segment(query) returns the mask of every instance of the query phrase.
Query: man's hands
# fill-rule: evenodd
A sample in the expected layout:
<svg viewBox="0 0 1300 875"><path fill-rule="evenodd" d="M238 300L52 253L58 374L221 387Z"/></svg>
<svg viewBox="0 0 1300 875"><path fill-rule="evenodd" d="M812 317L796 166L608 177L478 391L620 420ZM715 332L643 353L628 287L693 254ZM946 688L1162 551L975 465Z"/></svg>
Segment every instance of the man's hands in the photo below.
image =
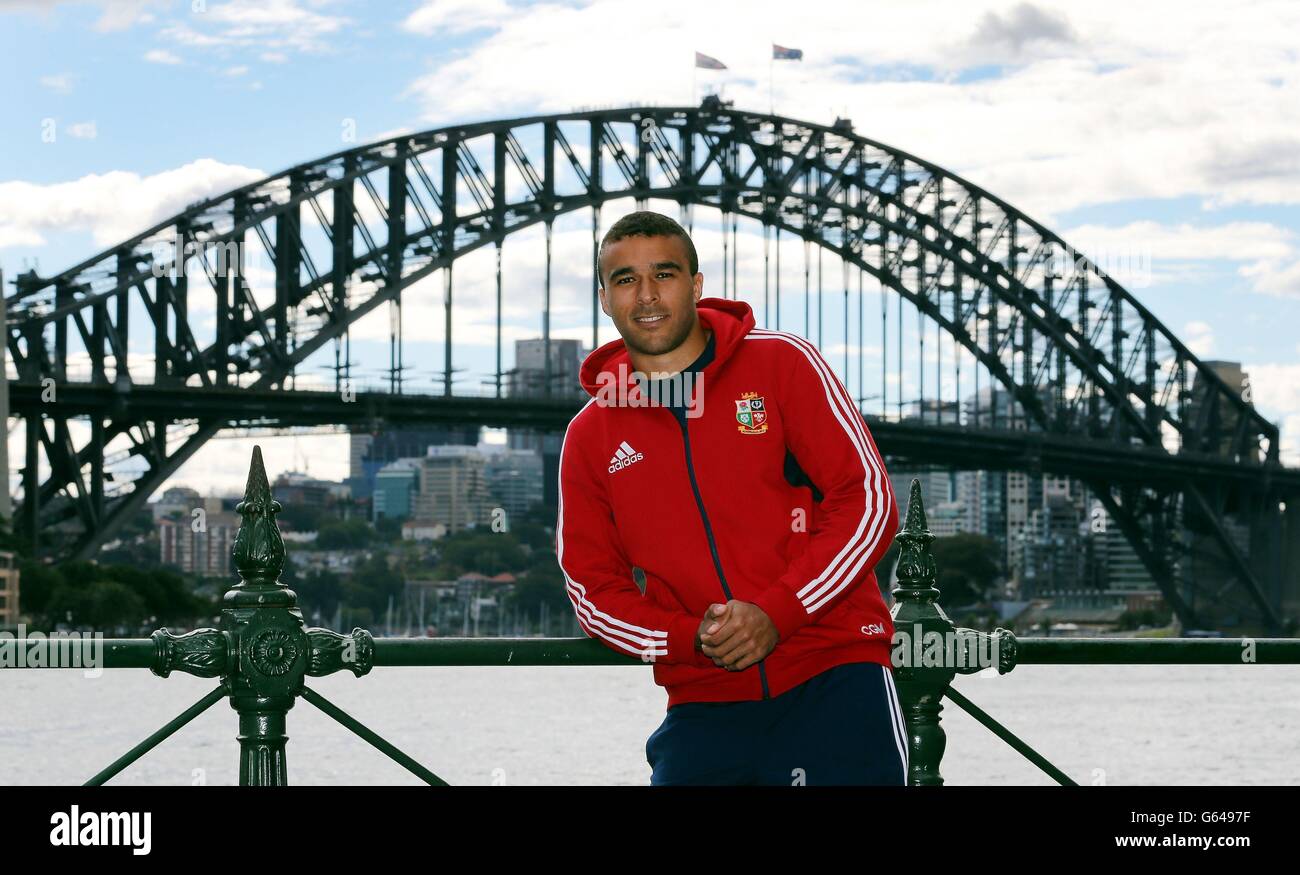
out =
<svg viewBox="0 0 1300 875"><path fill-rule="evenodd" d="M719 666L731 671L740 671L764 659L775 647L779 639L778 631L766 613L754 604L733 599L724 604L711 604L697 632L698 647Z"/></svg>

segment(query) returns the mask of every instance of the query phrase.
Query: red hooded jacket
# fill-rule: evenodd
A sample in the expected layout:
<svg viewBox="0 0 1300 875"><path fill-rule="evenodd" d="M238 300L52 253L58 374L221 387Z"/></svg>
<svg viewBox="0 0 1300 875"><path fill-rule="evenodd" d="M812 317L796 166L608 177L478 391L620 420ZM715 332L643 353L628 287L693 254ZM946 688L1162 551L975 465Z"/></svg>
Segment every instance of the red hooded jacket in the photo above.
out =
<svg viewBox="0 0 1300 875"><path fill-rule="evenodd" d="M703 297L696 304L698 316L712 333L713 358L697 373L681 379L690 405L677 414L643 391L622 339L607 343L586 356L579 379L593 397L569 424L561 449L556 551L569 596L584 632L617 650L654 663L654 681L667 689L669 707L682 702L755 700L773 697L841 663L868 661L889 667L893 626L873 570L898 531L898 508L890 480L864 419L823 357L809 341L788 332L757 329L748 303ZM766 659L739 672L720 668L693 645L708 606L731 598L754 603L770 617L780 637Z"/></svg>

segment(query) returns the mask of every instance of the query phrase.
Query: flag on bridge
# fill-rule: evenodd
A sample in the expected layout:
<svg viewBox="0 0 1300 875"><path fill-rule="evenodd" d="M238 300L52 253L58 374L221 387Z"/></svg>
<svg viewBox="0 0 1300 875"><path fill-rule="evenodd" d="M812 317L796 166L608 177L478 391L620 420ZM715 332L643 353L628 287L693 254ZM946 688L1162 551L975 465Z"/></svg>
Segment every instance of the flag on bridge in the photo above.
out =
<svg viewBox="0 0 1300 875"><path fill-rule="evenodd" d="M715 58L708 56L696 51L695 56L695 67L700 68L719 70L728 69L725 64Z"/></svg>
<svg viewBox="0 0 1300 875"><path fill-rule="evenodd" d="M797 60L802 60L803 54L801 49L790 48L781 46L776 44L772 45L773 52L772 59Z"/></svg>

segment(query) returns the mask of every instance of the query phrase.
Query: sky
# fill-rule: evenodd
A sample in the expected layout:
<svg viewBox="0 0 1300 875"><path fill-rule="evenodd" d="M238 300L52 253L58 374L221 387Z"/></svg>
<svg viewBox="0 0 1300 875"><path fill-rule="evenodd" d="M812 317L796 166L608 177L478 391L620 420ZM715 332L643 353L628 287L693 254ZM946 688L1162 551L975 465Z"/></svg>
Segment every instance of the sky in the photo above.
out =
<svg viewBox="0 0 1300 875"><path fill-rule="evenodd" d="M747 108L822 123L850 117L857 133L929 160L1000 196L1087 254L1138 253L1144 270L1125 285L1200 357L1243 362L1259 409L1282 426L1284 461L1300 465L1300 4L1289 2L881 2L818 0L790 3L611 0L529 3L500 0L186 0L0 0L0 270L57 273L200 200L352 145L457 123L629 104L692 105L708 90ZM566 314L555 333L589 340L588 225L577 220L556 225L556 301ZM295 469L336 480L347 475L347 437L259 437L269 472ZM167 483L232 494L242 488L254 439L212 440ZM440 290L410 296L408 354L429 369L440 367L436 313ZM708 293L719 293L720 234L698 211L695 233ZM538 276L536 239L506 246L507 277ZM471 301L489 299L490 257L456 268ZM747 233L739 272L743 298L762 284L761 253ZM382 312L353 335L363 356L386 347L388 318ZM520 279L510 298L513 319L537 313ZM488 325L486 304L459 314L471 339ZM771 61L771 43L802 49L803 61ZM725 62L726 71L695 70L696 50ZM20 463L21 432L10 434L11 467ZM600 342L617 336L605 317Z"/></svg>

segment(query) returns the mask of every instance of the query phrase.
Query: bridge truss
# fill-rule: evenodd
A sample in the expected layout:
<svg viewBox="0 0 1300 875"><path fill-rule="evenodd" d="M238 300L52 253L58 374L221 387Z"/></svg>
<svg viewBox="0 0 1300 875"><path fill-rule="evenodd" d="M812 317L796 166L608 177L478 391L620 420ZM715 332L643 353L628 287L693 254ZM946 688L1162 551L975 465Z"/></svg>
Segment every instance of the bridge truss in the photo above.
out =
<svg viewBox="0 0 1300 875"><path fill-rule="evenodd" d="M948 367L970 361L1007 404L937 397L916 406L916 419L942 427L950 410L961 425L1091 443L1099 463L1072 468L1116 521L1169 604L1190 625L1227 615L1279 630L1284 589L1289 586L1286 505L1300 510L1296 477L1279 463L1278 429L1111 277L1046 228L998 198L939 166L857 134L844 119L830 126L733 108L710 98L699 107L637 107L481 122L409 134L329 155L203 202L59 274L18 276L7 304L7 348L16 372L13 413L25 417L26 453L18 527L31 537L62 532L48 547L60 555L91 556L208 438L250 417L202 403L203 393L289 391L303 362L334 345L334 390L352 385L348 328L383 304L396 308L387 389L403 392L402 292L440 270L443 281L443 399L453 399L453 273L458 259L490 245L497 249L497 348L494 398L503 398L500 251L510 236L540 224L547 234L547 267L540 307L543 337L551 339L550 238L555 221L567 212L591 211L593 266L603 204L625 198L676 202L688 224L696 206L716 210L731 229L733 278L737 222L760 223L779 257L784 234L847 265L844 284L845 360L848 371L850 269L859 275L858 343L864 342L861 278L869 277L961 352ZM192 402L168 407L137 403L139 397L180 389ZM763 320L781 311L779 282L764 291ZM251 246L272 268L261 274L244 269ZM597 342L600 313L592 270L592 345ZM94 405L58 404L79 391L101 399ZM213 314L213 325L190 319L191 305ZM113 476L124 459L134 463L138 477Z"/></svg>

